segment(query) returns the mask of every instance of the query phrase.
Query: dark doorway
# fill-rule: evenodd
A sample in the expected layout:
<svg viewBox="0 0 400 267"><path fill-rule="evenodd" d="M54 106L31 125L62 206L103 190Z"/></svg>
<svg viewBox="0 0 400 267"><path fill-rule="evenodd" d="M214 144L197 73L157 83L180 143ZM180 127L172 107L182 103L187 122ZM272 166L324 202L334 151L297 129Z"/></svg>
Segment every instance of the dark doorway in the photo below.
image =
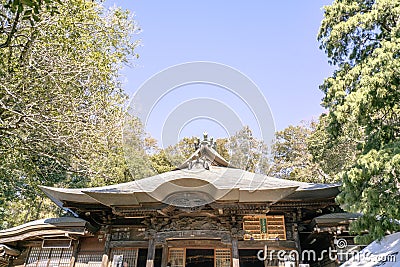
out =
<svg viewBox="0 0 400 267"><path fill-rule="evenodd" d="M155 251L154 266L155 267L161 267L162 261L162 250L161 248L157 248Z"/></svg>
<svg viewBox="0 0 400 267"><path fill-rule="evenodd" d="M186 267L214 267L214 250L212 249L186 249Z"/></svg>
<svg viewBox="0 0 400 267"><path fill-rule="evenodd" d="M264 262L259 260L257 256L257 254L259 250L257 249L240 249L239 252L239 257L240 267L264 267Z"/></svg>
<svg viewBox="0 0 400 267"><path fill-rule="evenodd" d="M146 266L147 258L147 249L139 249L138 252L137 267L144 267Z"/></svg>
<svg viewBox="0 0 400 267"><path fill-rule="evenodd" d="M138 267L145 267L147 262L147 255L148 249L139 249L138 253L137 266ZM162 249L158 248L155 250L154 267L161 267L162 257Z"/></svg>

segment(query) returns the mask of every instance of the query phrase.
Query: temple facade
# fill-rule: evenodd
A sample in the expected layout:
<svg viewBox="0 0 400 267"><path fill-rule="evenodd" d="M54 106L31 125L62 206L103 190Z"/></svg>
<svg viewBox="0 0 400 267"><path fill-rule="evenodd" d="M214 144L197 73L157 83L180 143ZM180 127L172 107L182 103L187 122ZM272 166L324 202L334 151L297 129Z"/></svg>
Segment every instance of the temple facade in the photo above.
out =
<svg viewBox="0 0 400 267"><path fill-rule="evenodd" d="M0 266L52 267L245 267L278 266L337 266L341 260L336 254L339 240L346 243L346 248L354 248L353 238L348 231L349 222L357 218L356 214L344 213L334 200L339 191L337 184L315 184L286 180L248 172L233 167L215 151L213 142L206 137L198 143L196 152L180 166L176 170L135 181L105 187L76 189L41 187L44 193L58 206L68 211L71 216L36 221L6 230L0 231Z"/></svg>

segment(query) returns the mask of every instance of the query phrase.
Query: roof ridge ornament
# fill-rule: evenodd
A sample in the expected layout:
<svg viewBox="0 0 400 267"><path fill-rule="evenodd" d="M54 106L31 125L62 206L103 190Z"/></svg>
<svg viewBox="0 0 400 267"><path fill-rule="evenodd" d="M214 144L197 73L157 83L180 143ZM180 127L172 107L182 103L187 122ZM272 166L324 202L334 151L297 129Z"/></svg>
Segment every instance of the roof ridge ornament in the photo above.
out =
<svg viewBox="0 0 400 267"><path fill-rule="evenodd" d="M203 139L204 140L200 141L200 138L196 138L196 141L194 142L194 146L196 150L196 158L188 161L188 168L189 170L193 168L194 167L202 167L207 170L209 170L212 164L211 160L206 157L203 153L204 153L204 149L205 147L210 148L214 150L216 150L216 142L215 142L213 137L212 136L209 140L208 136L208 134L205 130L203 133Z"/></svg>
<svg viewBox="0 0 400 267"><path fill-rule="evenodd" d="M188 166L188 168L189 170L193 168L194 167L202 167L207 170L211 169L210 168L210 163L207 159L206 157L202 156L202 157L195 159L191 161L189 161Z"/></svg>
<svg viewBox="0 0 400 267"><path fill-rule="evenodd" d="M195 151L187 160L177 167L177 169L184 169L188 168L189 170L195 167L202 167L207 170L208 170L212 167L210 166L230 167L229 162L222 157L217 151L217 143L213 137L209 137L207 132L203 132L203 140L197 137L194 141L194 145Z"/></svg>
<svg viewBox="0 0 400 267"><path fill-rule="evenodd" d="M215 150L216 150L216 142L215 142L213 137L212 136L209 140L208 135L208 134L205 130L203 133L203 139L201 142L200 138L196 138L196 141L194 142L194 146L197 151L201 146L207 146Z"/></svg>

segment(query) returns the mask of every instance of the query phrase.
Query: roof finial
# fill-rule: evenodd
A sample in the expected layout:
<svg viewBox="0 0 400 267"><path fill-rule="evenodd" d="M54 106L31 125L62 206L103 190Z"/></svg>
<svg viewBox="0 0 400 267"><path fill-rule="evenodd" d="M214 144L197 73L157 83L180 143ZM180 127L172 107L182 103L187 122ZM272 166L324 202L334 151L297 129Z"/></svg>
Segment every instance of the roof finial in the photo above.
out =
<svg viewBox="0 0 400 267"><path fill-rule="evenodd" d="M203 135L204 141L208 141L208 134L205 130L203 133Z"/></svg>

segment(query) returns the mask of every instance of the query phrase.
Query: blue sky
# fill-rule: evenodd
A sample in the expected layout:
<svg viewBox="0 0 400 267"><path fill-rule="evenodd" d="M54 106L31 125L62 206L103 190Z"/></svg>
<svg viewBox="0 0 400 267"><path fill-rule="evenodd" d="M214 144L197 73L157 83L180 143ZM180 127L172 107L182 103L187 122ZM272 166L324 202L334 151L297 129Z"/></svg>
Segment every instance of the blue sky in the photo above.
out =
<svg viewBox="0 0 400 267"><path fill-rule="evenodd" d="M228 65L242 72L255 82L263 93L271 108L277 130L281 130L290 125L298 124L302 120L309 120L317 117L323 110L320 105L322 94L318 88L325 78L331 75L333 68L328 64L326 55L320 50L316 37L323 15L322 6L332 2L311 0L301 1L154 1L109 1L107 5L112 3L132 11L142 30L137 38L141 39L141 47L136 50L141 56L134 63L134 67L125 69L123 73L124 88L131 97L142 83L158 72L173 65L194 61L212 61ZM223 102L237 113L245 123L255 127L256 122L252 121L251 114L237 98L220 88L208 85L189 85L175 90L167 95L158 103L146 124L146 129L154 138L161 139L163 123L169 113L182 102L199 97L211 97ZM173 133L178 139L184 136L199 135L205 130L215 137L227 136L223 126L212 120L198 119L182 125L180 133Z"/></svg>

